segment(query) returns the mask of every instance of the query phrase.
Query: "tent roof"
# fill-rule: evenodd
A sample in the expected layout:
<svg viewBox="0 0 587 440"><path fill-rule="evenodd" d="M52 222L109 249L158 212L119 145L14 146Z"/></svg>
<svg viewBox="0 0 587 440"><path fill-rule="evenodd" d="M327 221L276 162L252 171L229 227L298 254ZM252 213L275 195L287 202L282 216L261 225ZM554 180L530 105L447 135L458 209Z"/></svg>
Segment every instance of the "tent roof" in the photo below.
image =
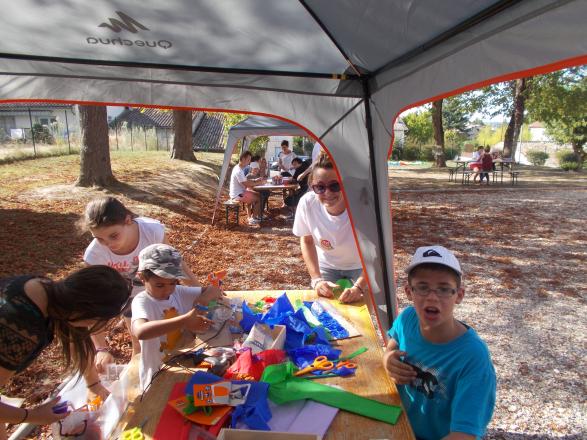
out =
<svg viewBox="0 0 587 440"><path fill-rule="evenodd" d="M21 0L17 2L3 2L3 17L9 17L0 28L3 54L23 59L34 57L77 60L100 63L138 63L218 69L259 70L267 72L291 72L329 75L361 71L374 72L457 31L466 30L468 23L477 23L520 2L509 0L451 0L450 7L438 0L384 1L363 2L352 0L323 1L319 0L289 1L241 0L208 1L176 0L163 3L155 0L145 0L139 5L115 6L106 1L88 2L79 0L61 4L37 0ZM50 34L38 30L52 28Z"/></svg>
<svg viewBox="0 0 587 440"><path fill-rule="evenodd" d="M255 135L255 136L268 135L291 135L308 136L307 132L301 128L289 122L273 118L261 116L250 116L229 129L229 136L232 135L237 138Z"/></svg>

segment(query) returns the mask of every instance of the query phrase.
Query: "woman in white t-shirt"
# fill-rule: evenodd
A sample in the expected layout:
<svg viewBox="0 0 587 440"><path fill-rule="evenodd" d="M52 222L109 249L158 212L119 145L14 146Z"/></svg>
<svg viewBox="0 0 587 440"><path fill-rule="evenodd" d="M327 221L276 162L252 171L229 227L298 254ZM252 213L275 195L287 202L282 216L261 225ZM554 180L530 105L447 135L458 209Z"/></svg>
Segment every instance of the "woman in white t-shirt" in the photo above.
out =
<svg viewBox="0 0 587 440"><path fill-rule="evenodd" d="M84 253L84 262L89 265L106 265L115 269L125 277L133 281L133 296L142 290L143 283L136 277L138 266L138 258L140 251L151 244L162 243L167 243L164 225L156 220L145 217L139 217L123 205L120 201L113 197L102 197L93 200L87 204L85 211L78 224L81 230L89 231L94 238ZM104 333L92 336L96 346L97 354L95 364L99 372L104 372L107 364L113 362ZM124 319L132 339L133 356L141 351L138 339L131 335L131 309L130 305L123 313ZM183 261L184 271L189 277L186 284L198 286L199 284L195 276Z"/></svg>
<svg viewBox="0 0 587 440"><path fill-rule="evenodd" d="M293 233L299 237L303 258L311 278L311 285L318 295L330 298L334 297L333 289L339 279L346 278L353 282L353 286L344 290L338 299L347 303L360 300L366 288L366 283L359 254L356 245L350 221L338 178L328 155L323 153L315 163L310 180L310 191L301 198L297 208L293 229Z"/></svg>
<svg viewBox="0 0 587 440"><path fill-rule="evenodd" d="M292 169L293 169L292 164L293 159L296 157L295 153L289 149L289 143L287 140L283 140L281 144L282 151L279 153L279 157L278 162L280 170L282 176L290 176L293 174Z"/></svg>

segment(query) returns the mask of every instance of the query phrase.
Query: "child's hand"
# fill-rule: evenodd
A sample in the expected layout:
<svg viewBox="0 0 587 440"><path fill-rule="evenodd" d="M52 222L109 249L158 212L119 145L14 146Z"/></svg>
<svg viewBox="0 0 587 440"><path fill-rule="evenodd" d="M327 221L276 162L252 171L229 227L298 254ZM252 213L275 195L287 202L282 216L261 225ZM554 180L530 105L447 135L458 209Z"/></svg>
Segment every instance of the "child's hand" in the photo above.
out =
<svg viewBox="0 0 587 440"><path fill-rule="evenodd" d="M208 330L213 323L213 322L205 317L198 314L196 309L193 309L184 315L185 320L184 321L184 327L189 330L193 332L204 332Z"/></svg>
<svg viewBox="0 0 587 440"><path fill-rule="evenodd" d="M197 303L207 306L210 301L221 299L224 295L223 291L219 287L213 286L204 287L201 294L197 299Z"/></svg>
<svg viewBox="0 0 587 440"><path fill-rule="evenodd" d="M403 385L411 383L416 378L417 374L415 370L410 366L401 361L400 357L408 355L407 353L399 350L386 350L383 357L383 363L384 367L392 379L398 384Z"/></svg>
<svg viewBox="0 0 587 440"><path fill-rule="evenodd" d="M362 299L363 295L360 289L355 286L352 286L354 287L344 289L339 298L339 301L343 303L350 303L358 301Z"/></svg>
<svg viewBox="0 0 587 440"><path fill-rule="evenodd" d="M52 400L33 409L28 409L28 416L25 421L36 425L41 425L50 424L57 421L65 418L70 414L69 410L63 413L57 413L53 412L53 407L59 404L61 397L56 397L52 399Z"/></svg>
<svg viewBox="0 0 587 440"><path fill-rule="evenodd" d="M329 281L321 281L316 284L315 289L316 293L320 296L322 296L328 298L333 298L334 294L333 289L337 287L337 284L333 283Z"/></svg>

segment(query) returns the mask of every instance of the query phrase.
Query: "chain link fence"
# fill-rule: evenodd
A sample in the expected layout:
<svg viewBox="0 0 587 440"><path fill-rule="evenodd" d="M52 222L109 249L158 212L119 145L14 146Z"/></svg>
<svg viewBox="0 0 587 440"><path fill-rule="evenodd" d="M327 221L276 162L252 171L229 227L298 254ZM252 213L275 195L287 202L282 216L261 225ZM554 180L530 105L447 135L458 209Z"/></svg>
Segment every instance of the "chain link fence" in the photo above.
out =
<svg viewBox="0 0 587 440"><path fill-rule="evenodd" d="M7 129L0 126L0 161L13 160L70 154L77 154L80 149L81 135L79 130L71 130L63 123L55 121L45 125L35 124L29 126ZM173 146L173 129L135 126L129 127L124 125L116 128L109 128L109 144L111 151L122 150L134 151L132 150L153 151L163 150L170 151Z"/></svg>

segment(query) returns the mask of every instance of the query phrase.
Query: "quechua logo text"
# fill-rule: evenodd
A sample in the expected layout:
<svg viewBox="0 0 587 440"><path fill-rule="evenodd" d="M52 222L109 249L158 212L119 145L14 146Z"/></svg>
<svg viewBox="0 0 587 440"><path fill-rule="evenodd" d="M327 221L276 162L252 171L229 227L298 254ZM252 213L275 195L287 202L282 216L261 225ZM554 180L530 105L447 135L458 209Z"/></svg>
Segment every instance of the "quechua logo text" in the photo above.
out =
<svg viewBox="0 0 587 440"><path fill-rule="evenodd" d="M154 48L168 49L172 47L173 43L167 40L148 39L127 39L117 36L114 38L109 38L93 36L88 36L86 39L87 44L94 45L127 46ZM136 35L140 30L147 31L151 31L148 27L129 15L121 11L115 11L119 18L108 18L107 22L103 22L98 25L98 28L106 28L118 34L128 32Z"/></svg>

